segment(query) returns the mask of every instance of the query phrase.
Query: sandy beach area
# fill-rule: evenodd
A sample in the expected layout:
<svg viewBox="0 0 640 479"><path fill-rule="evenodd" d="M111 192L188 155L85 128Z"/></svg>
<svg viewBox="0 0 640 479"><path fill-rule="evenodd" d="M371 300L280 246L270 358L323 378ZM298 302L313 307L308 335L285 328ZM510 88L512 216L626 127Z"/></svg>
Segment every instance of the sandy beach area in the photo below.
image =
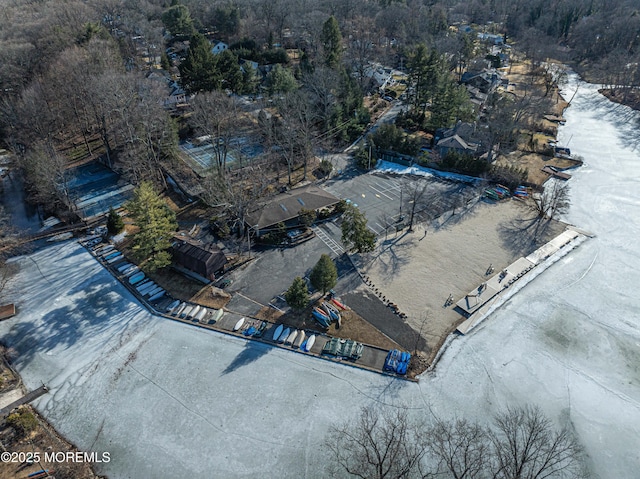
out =
<svg viewBox="0 0 640 479"><path fill-rule="evenodd" d="M389 301L396 304L400 311L407 315L406 322L424 337L433 355L443 340L464 320L463 316L454 310L456 302L488 279L487 270L492 265L495 275L521 256L525 256L564 230L566 225L556 222L536 222L532 211L519 200L510 200L498 203L481 200L463 213L458 212L439 225L437 221L428 225L417 225L412 233L406 232L381 242L375 252L368 257L360 259L359 266L362 272L370 278L374 288ZM453 306L444 306L450 293L453 297Z"/></svg>

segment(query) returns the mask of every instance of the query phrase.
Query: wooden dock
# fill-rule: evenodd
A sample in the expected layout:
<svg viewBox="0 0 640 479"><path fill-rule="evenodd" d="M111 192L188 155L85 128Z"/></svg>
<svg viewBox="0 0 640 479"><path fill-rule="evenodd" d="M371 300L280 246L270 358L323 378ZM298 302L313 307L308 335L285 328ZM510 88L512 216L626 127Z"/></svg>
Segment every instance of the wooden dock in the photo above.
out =
<svg viewBox="0 0 640 479"><path fill-rule="evenodd" d="M543 172L548 174L556 178L564 180L567 180L571 178L571 175L568 174L561 171L554 167L550 166L546 166L542 168Z"/></svg>
<svg viewBox="0 0 640 479"><path fill-rule="evenodd" d="M0 410L0 420L4 419L16 408L24 404L29 403L43 395L48 392L48 388L44 384L35 390L31 391L21 398L13 402Z"/></svg>
<svg viewBox="0 0 640 479"><path fill-rule="evenodd" d="M16 314L16 309L14 304L6 304L8 305L4 305L0 306L0 320L3 320L8 319L12 317Z"/></svg>
<svg viewBox="0 0 640 479"><path fill-rule="evenodd" d="M473 290L463 298L458 301L456 305L468 318L457 327L457 333L467 334L478 322L482 320L493 305L501 296L504 291L534 268L545 261L561 249L571 244L581 236L589 236L572 228L567 228L566 230L530 254L526 257L521 257L499 273L490 278L479 287Z"/></svg>

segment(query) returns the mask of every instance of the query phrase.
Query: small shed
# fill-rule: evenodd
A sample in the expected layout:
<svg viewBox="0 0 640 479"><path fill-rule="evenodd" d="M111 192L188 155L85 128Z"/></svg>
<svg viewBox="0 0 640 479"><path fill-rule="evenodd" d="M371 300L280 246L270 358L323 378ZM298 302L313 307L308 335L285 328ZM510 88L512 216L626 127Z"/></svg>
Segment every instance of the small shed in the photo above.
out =
<svg viewBox="0 0 640 479"><path fill-rule="evenodd" d="M172 247L173 261L176 264L209 280L214 280L217 272L223 269L227 261L226 256L220 248L213 244L206 244L198 240L185 236L176 236Z"/></svg>

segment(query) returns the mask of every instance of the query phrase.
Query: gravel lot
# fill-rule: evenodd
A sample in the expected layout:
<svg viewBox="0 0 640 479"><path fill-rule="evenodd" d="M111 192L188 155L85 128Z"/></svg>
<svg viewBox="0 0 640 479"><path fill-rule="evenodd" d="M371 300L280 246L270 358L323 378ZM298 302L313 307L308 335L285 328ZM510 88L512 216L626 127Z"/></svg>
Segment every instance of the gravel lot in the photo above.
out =
<svg viewBox="0 0 640 479"><path fill-rule="evenodd" d="M376 251L370 255L362 257L358 264L360 268L387 299L398 306L400 311L408 316L406 324L415 331L420 331L427 342L427 352L432 351L464 318L453 309L456 302L487 279L486 272L490 264L497 273L521 256L525 256L533 251L541 244L560 233L565 227L559 223L551 223L536 236L536 224L529 220L533 214L521 203L515 200L497 203L481 201L465 213L453 216L439 227L421 225L412 233L406 232L380 243ZM404 331L405 323L394 315L399 327L386 327L399 335L393 339L404 345L412 335ZM449 307L443 306L450 293L454 298L454 305ZM372 320L380 322L379 317Z"/></svg>

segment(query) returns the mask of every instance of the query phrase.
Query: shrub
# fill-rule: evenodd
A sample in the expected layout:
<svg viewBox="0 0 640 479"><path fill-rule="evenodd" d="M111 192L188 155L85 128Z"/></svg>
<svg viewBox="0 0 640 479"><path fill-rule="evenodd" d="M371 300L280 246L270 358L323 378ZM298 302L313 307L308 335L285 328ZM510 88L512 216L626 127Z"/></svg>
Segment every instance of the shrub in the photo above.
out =
<svg viewBox="0 0 640 479"><path fill-rule="evenodd" d="M107 230L110 235L116 235L121 232L124 228L124 223L121 217L118 212L111 207L108 214L107 221Z"/></svg>
<svg viewBox="0 0 640 479"><path fill-rule="evenodd" d="M9 415L6 421L21 434L25 435L36 429L38 425L38 421L34 414L30 411L26 409L21 409L16 412Z"/></svg>
<svg viewBox="0 0 640 479"><path fill-rule="evenodd" d="M318 170L319 170L321 174L325 175L325 176L330 174L331 173L333 169L333 165L329 160L323 159L320 163Z"/></svg>
<svg viewBox="0 0 640 479"><path fill-rule="evenodd" d="M317 217L317 214L315 210L313 210L302 208L299 214L299 220L300 224L304 226L309 227L314 223Z"/></svg>

